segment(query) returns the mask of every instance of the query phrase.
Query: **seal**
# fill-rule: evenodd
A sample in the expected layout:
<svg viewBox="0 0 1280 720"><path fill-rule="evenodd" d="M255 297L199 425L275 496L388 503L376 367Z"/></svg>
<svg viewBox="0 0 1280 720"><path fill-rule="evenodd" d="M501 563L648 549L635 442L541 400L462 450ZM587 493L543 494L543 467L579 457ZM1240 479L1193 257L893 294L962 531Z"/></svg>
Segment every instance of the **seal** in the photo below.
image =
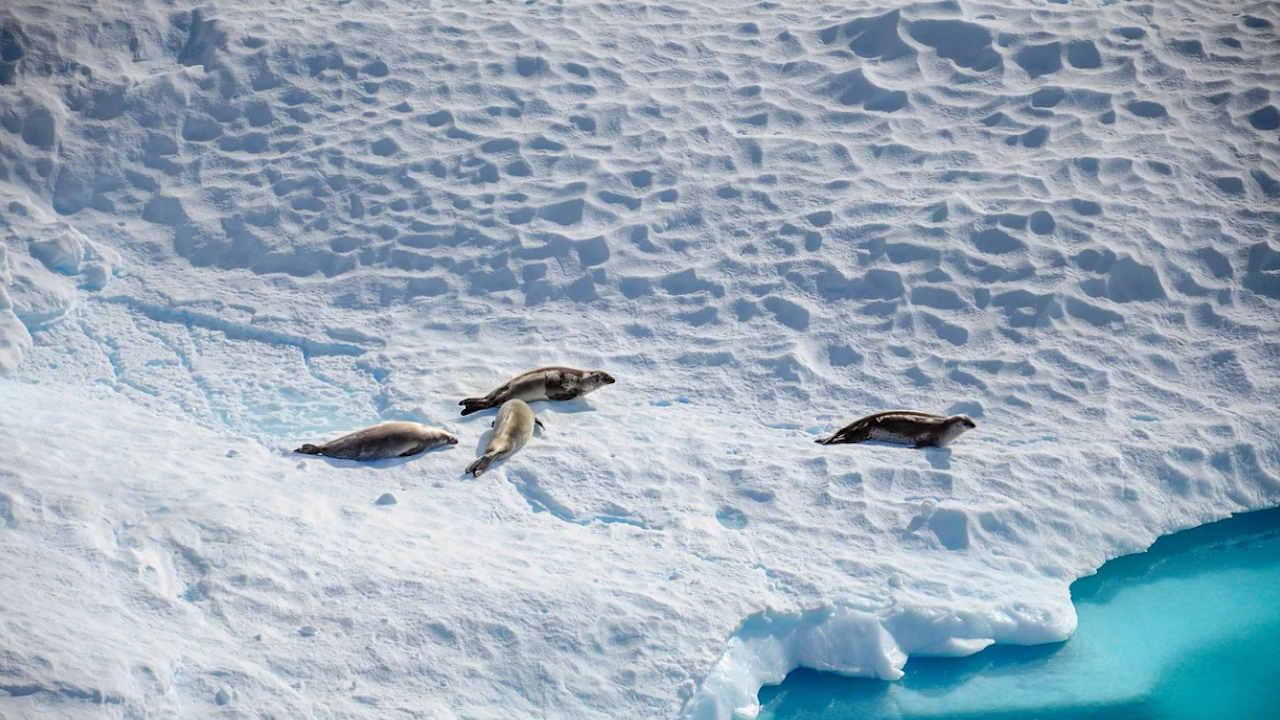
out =
<svg viewBox="0 0 1280 720"><path fill-rule="evenodd" d="M321 455L336 458L365 461L415 455L429 449L446 445L454 445L460 441L457 437L438 429L415 422L395 421L372 426L341 437L321 445L304 444L295 451L302 454Z"/></svg>
<svg viewBox="0 0 1280 720"><path fill-rule="evenodd" d="M520 399L510 399L503 403L494 422L494 430L483 454L468 466L465 471L479 478L495 460L505 459L523 447L533 434L534 426L543 427L527 403Z"/></svg>
<svg viewBox="0 0 1280 720"><path fill-rule="evenodd" d="M519 375L483 397L463 399L459 404L465 407L460 414L464 416L502 405L509 400L518 399L528 402L543 400L563 401L578 398L606 385L613 384L616 380L606 372L598 370L585 371L571 368L554 366L535 369Z"/></svg>
<svg viewBox="0 0 1280 720"><path fill-rule="evenodd" d="M881 442L913 446L917 448L934 447L944 447L969 430L976 427L976 423L966 415L944 416L910 410L895 410L873 414L855 421L828 437L816 440L819 444L858 443L866 441Z"/></svg>

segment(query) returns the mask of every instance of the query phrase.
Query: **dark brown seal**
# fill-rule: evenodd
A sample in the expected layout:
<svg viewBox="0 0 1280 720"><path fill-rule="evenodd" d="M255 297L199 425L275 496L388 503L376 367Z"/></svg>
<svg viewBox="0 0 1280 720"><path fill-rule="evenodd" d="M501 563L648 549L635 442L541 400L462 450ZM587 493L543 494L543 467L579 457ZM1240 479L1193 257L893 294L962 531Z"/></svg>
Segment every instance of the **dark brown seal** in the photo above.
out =
<svg viewBox="0 0 1280 720"><path fill-rule="evenodd" d="M867 441L909 445L916 448L935 447L944 447L965 432L976 427L976 423L966 415L945 416L909 410L895 410L877 413L854 421L829 437L817 440L818 444L858 443Z"/></svg>
<svg viewBox="0 0 1280 720"><path fill-rule="evenodd" d="M483 397L463 399L459 404L464 406L462 416L500 406L508 400L519 399L528 402L543 400L561 401L575 399L606 385L613 384L616 380L605 371L593 370L587 371L564 367L544 367L521 374Z"/></svg>

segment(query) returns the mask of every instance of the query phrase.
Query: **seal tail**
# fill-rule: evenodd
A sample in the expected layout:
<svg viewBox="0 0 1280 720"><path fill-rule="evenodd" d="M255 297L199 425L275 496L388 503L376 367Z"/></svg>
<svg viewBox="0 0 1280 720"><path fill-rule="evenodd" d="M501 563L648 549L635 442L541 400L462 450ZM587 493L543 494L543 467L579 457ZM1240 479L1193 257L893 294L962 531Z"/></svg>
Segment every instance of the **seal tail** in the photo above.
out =
<svg viewBox="0 0 1280 720"><path fill-rule="evenodd" d="M859 443L866 439L865 433L859 433L857 430L851 431L843 429L827 437L816 440L817 443L825 445Z"/></svg>
<svg viewBox="0 0 1280 720"><path fill-rule="evenodd" d="M464 416L488 409L492 406L486 398L468 398L460 401L459 405L465 406L460 415Z"/></svg>
<svg viewBox="0 0 1280 720"><path fill-rule="evenodd" d="M312 444L304 444L295 450L296 453L314 455L321 454L322 451L320 447Z"/></svg>
<svg viewBox="0 0 1280 720"><path fill-rule="evenodd" d="M471 474L475 477L480 477L489 467L492 462L496 459L496 455L490 453L486 453L474 461L466 468L466 472Z"/></svg>

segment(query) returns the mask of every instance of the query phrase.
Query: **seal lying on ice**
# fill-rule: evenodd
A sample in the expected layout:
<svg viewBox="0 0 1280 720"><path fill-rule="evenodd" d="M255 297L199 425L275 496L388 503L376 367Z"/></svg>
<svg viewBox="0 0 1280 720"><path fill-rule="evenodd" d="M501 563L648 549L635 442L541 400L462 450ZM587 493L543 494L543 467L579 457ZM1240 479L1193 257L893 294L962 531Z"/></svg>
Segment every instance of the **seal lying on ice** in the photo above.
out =
<svg viewBox="0 0 1280 720"><path fill-rule="evenodd" d="M915 448L944 447L977 425L969 416L957 415L949 417L916 411L895 410L877 413L857 420L828 437L816 440L819 444L856 443L867 441L882 442L914 446Z"/></svg>
<svg viewBox="0 0 1280 720"><path fill-rule="evenodd" d="M304 444L295 451L303 454L322 455L335 458L365 461L414 455L435 447L458 444L458 438L441 430L415 422L397 421L384 423L357 431L320 445Z"/></svg>
<svg viewBox="0 0 1280 720"><path fill-rule="evenodd" d="M543 427L527 403L519 399L512 399L503 403L494 422L494 431L483 454L467 467L466 471L478 478L486 471L492 462L509 457L525 445L532 435L534 426Z"/></svg>
<svg viewBox="0 0 1280 720"><path fill-rule="evenodd" d="M605 371L593 370L587 371L564 367L544 367L521 374L483 397L463 399L459 404L464 406L462 416L500 406L510 399L518 399L528 402L539 400L561 401L575 399L606 385L613 384L616 380Z"/></svg>

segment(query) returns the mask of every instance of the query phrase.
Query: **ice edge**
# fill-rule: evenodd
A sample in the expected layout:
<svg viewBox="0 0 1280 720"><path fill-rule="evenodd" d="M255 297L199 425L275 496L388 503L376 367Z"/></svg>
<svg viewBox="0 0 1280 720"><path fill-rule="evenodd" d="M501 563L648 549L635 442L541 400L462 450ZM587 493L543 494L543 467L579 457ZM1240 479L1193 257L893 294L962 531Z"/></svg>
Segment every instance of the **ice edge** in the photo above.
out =
<svg viewBox="0 0 1280 720"><path fill-rule="evenodd" d="M829 603L797 613L766 610L749 616L727 642L725 650L679 714L680 720L754 720L761 710L758 697L761 687L781 683L792 670L806 668L848 676L896 680L903 676L903 668L909 657L938 656L961 657L973 654L993 644L1030 645L1064 641L1075 631L1077 620L1075 609L1064 589L1065 604L1033 611L1027 606L1006 607L986 612L925 607L895 608L879 611Z"/></svg>

